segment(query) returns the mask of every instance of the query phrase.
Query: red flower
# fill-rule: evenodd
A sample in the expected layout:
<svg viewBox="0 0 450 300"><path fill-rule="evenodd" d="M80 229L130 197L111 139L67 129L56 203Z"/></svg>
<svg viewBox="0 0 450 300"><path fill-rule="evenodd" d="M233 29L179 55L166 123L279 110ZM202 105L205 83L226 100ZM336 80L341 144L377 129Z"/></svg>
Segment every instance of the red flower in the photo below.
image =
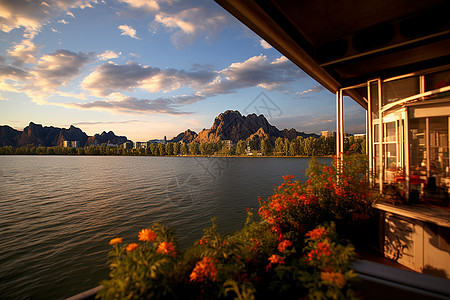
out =
<svg viewBox="0 0 450 300"><path fill-rule="evenodd" d="M278 247L278 251L280 252L284 252L285 249L291 246L292 246L292 242L288 240L283 240L283 241L279 243Z"/></svg>
<svg viewBox="0 0 450 300"><path fill-rule="evenodd" d="M308 236L312 239L320 239L326 235L326 230L322 228L317 228L307 233L306 236Z"/></svg>
<svg viewBox="0 0 450 300"><path fill-rule="evenodd" d="M195 267L190 275L190 281L202 282L208 279L212 281L215 281L218 272L215 265L212 257L203 257L203 259L197 263Z"/></svg>

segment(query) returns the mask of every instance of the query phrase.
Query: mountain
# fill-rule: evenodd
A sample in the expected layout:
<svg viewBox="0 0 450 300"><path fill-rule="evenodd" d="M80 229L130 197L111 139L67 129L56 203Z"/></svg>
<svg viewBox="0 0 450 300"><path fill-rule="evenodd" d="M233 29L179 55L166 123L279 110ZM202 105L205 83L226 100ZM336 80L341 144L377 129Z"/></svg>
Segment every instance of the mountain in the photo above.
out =
<svg viewBox="0 0 450 300"><path fill-rule="evenodd" d="M292 140L298 136L307 137L311 136L318 137L316 134L307 134L303 132L299 132L294 129L284 129L281 131L269 123L266 118L262 115L251 114L247 116L243 116L239 111L228 110L216 117L212 126L210 129L203 129L194 140L195 141L200 143L209 142L216 142L220 140L230 140L236 143L238 141L252 139L256 141L269 137L272 141L279 137L286 138Z"/></svg>
<svg viewBox="0 0 450 300"><path fill-rule="evenodd" d="M15 145L16 145L20 137L21 133L20 131L16 130L9 126L0 126L0 146Z"/></svg>
<svg viewBox="0 0 450 300"><path fill-rule="evenodd" d="M92 145L111 144L115 144L119 145L124 143L128 141L127 137L123 136L117 136L111 131L110 130L107 134L104 130L101 135L95 133L95 135L88 138L86 144L87 146Z"/></svg>
<svg viewBox="0 0 450 300"><path fill-rule="evenodd" d="M178 142L181 142L188 143L192 142L198 135L197 133L189 129L179 134L170 141L176 143Z"/></svg>
<svg viewBox="0 0 450 300"><path fill-rule="evenodd" d="M90 137L80 129L72 125L69 129L44 126L30 122L28 126L22 131L16 130L8 126L0 126L0 146L23 146L27 145L51 147L52 146L63 146L65 141L79 141L80 146L101 144L106 143L117 144L121 144L129 140L123 136L117 136L111 131L107 133L105 131L100 135L97 134L92 137Z"/></svg>

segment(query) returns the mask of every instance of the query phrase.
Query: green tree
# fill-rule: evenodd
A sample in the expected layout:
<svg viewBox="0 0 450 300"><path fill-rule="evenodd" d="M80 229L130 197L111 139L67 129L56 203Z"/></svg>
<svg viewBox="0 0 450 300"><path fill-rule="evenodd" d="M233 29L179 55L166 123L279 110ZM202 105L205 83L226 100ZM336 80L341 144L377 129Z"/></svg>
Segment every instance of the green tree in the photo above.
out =
<svg viewBox="0 0 450 300"><path fill-rule="evenodd" d="M166 155L166 147L163 143L159 143L158 146L158 155L162 156Z"/></svg>
<svg viewBox="0 0 450 300"><path fill-rule="evenodd" d="M261 153L266 156L269 156L271 154L272 150L270 139L267 137L261 141Z"/></svg>
<svg viewBox="0 0 450 300"><path fill-rule="evenodd" d="M174 144L173 151L173 155L179 155L180 153L181 147L181 143L179 142L175 143Z"/></svg>
<svg viewBox="0 0 450 300"><path fill-rule="evenodd" d="M189 153L192 155L198 155L199 153L199 143L195 142L191 142L189 145Z"/></svg>
<svg viewBox="0 0 450 300"><path fill-rule="evenodd" d="M275 140L275 143L274 154L279 156L283 155L284 151L284 142L283 138L279 137Z"/></svg>
<svg viewBox="0 0 450 300"><path fill-rule="evenodd" d="M284 144L283 152L285 156L288 156L289 155L290 143L289 139L288 138L284 138L283 140Z"/></svg>
<svg viewBox="0 0 450 300"><path fill-rule="evenodd" d="M241 140L239 141L238 142L236 146L236 154L239 155L243 155L245 154L246 146L246 142Z"/></svg>
<svg viewBox="0 0 450 300"><path fill-rule="evenodd" d="M189 152L188 147L186 143L183 143L181 146L180 150L182 155L187 155Z"/></svg>
<svg viewBox="0 0 450 300"><path fill-rule="evenodd" d="M174 148L174 144L172 142L168 142L166 145L166 155L172 155L173 153Z"/></svg>
<svg viewBox="0 0 450 300"><path fill-rule="evenodd" d="M296 139L294 139L290 142L289 153L292 156L299 156L300 154L300 141L297 137Z"/></svg>

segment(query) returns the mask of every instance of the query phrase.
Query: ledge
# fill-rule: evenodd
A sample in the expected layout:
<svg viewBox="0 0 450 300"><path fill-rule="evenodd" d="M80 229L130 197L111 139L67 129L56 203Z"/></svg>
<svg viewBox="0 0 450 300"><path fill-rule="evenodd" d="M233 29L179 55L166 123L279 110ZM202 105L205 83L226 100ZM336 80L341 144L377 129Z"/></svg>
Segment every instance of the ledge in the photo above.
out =
<svg viewBox="0 0 450 300"><path fill-rule="evenodd" d="M450 299L450 282L449 280L415 272L399 269L373 262L362 260L358 260L353 263L352 267L362 281L360 286L365 300L376 299L407 299L411 300L420 299Z"/></svg>
<svg viewBox="0 0 450 300"><path fill-rule="evenodd" d="M450 210L443 208L437 208L422 204L402 205L397 206L377 199L373 205L374 208L406 217L417 220L438 225L439 226L450 228Z"/></svg>
<svg viewBox="0 0 450 300"><path fill-rule="evenodd" d="M97 294L103 287L102 285L96 287L78 294L68 298L65 300L93 300L95 299Z"/></svg>

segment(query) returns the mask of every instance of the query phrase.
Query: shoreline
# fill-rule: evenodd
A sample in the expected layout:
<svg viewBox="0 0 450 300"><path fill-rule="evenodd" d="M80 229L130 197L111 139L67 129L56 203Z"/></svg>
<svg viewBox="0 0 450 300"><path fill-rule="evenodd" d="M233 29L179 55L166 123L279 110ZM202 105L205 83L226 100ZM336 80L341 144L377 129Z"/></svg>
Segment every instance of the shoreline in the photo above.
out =
<svg viewBox="0 0 450 300"><path fill-rule="evenodd" d="M71 156L76 157L89 156L93 156L97 157L101 156L110 157L188 157L211 158L310 158L314 157L323 158L332 158L334 155L312 156L279 156L247 155L189 155L119 155L111 154L113 155L103 154L34 154L29 153L25 154L0 154L0 156Z"/></svg>

